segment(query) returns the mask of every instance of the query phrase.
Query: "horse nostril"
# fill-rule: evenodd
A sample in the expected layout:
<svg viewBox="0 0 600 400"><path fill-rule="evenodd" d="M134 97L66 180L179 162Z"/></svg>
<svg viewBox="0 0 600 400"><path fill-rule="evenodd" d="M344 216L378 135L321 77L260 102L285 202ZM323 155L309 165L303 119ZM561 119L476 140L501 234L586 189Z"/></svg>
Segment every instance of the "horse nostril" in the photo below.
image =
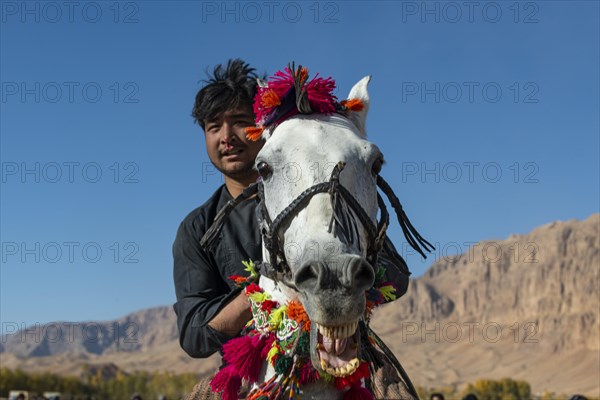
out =
<svg viewBox="0 0 600 400"><path fill-rule="evenodd" d="M365 260L361 259L357 259L351 263L350 268L350 272L352 279L352 287L357 289L361 291L366 290L372 286L374 282L375 278L374 270L370 264Z"/></svg>
<svg viewBox="0 0 600 400"><path fill-rule="evenodd" d="M316 286L318 282L320 268L318 263L314 262L303 264L297 271L294 276L294 282L297 288L306 290Z"/></svg>

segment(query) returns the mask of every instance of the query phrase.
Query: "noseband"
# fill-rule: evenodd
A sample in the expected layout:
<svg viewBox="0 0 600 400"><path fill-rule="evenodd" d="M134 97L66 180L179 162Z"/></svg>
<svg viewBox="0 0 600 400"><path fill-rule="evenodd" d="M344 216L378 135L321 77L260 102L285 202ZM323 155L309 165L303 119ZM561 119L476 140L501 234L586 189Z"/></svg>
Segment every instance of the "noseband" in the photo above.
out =
<svg viewBox="0 0 600 400"><path fill-rule="evenodd" d="M353 233L350 225L342 210L344 203L353 211L367 232L367 240L366 259L372 266L376 267L378 255L383 245L387 228L389 224L389 214L381 195L377 192L377 197L380 215L380 220L374 223L366 212L356 199L339 181L339 175L345 166L345 162L340 162L334 167L329 181L318 183L305 190L272 220L266 207L263 182L259 181L249 186L238 196L227 203L217 214L211 226L202 238L200 244L205 251L213 247L227 217L238 204L254 195L258 195L260 206L258 214L263 244L269 253L270 261L255 264L262 274L270 278L284 283L293 288L292 274L281 245L280 229L309 204L313 196L320 193L329 193L332 210L332 215L329 225L328 232L343 236L348 242L353 243ZM408 243L425 258L427 258L421 247L429 252L435 248L420 235L410 222L402 207L401 203L391 188L381 176L377 175L377 185L386 195L397 215L398 220Z"/></svg>

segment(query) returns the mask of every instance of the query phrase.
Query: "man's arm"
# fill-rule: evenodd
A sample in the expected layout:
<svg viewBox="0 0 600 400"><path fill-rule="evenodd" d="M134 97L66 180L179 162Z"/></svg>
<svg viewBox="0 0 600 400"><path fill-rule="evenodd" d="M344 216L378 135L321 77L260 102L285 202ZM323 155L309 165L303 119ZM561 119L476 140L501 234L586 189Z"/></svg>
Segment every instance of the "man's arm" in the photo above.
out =
<svg viewBox="0 0 600 400"><path fill-rule="evenodd" d="M247 297L243 291L242 291L230 302L214 316L208 325L215 330L232 337L237 335L252 317L251 309Z"/></svg>
<svg viewBox="0 0 600 400"><path fill-rule="evenodd" d="M241 329L251 317L249 310L249 305L244 296L239 290L231 291L227 285L223 282L218 271L213 267L209 257L200 247L198 235L191 223L184 222L180 225L173 247L174 269L174 280L177 302L173 305L176 314L181 346L190 356L200 358L209 356L219 350L225 342L238 334Z"/></svg>

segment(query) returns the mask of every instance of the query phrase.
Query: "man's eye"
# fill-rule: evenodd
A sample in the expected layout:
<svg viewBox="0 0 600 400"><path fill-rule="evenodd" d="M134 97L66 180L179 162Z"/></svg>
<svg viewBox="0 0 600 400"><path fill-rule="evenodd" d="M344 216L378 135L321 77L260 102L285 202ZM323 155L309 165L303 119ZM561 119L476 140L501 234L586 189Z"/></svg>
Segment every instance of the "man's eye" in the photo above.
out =
<svg viewBox="0 0 600 400"><path fill-rule="evenodd" d="M238 125L244 126L250 126L254 125L254 123L253 121L245 120L238 120L240 121L236 121L237 126Z"/></svg>

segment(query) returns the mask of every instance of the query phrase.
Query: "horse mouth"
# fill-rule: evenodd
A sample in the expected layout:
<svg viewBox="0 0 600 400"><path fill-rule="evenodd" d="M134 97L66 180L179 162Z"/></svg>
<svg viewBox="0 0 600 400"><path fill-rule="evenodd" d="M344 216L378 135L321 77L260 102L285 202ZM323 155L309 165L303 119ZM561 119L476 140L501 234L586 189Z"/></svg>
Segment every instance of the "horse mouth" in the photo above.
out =
<svg viewBox="0 0 600 400"><path fill-rule="evenodd" d="M358 325L357 320L344 325L330 326L315 324L317 328L317 352L320 362L320 366L323 371L335 377L342 377L350 375L354 373L360 364L358 357L358 342L356 333Z"/></svg>

